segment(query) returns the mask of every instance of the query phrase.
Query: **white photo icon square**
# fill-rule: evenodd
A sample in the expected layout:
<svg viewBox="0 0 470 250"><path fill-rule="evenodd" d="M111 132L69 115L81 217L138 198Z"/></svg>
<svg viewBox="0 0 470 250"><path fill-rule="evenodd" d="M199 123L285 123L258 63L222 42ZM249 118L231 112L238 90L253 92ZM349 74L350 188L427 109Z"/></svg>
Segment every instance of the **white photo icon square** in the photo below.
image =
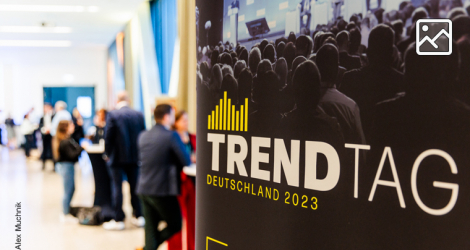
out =
<svg viewBox="0 0 470 250"><path fill-rule="evenodd" d="M416 47L416 51L418 55L448 55L452 54L452 24L451 20L447 19L419 19L416 24L416 41L417 45Z"/></svg>

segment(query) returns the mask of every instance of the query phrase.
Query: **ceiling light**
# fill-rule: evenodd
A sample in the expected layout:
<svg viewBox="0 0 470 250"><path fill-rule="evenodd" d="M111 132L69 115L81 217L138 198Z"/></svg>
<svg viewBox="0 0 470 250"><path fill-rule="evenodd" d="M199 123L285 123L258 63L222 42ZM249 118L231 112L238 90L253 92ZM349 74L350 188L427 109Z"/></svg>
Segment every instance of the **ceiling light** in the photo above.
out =
<svg viewBox="0 0 470 250"><path fill-rule="evenodd" d="M72 29L71 27L52 27L32 26L0 26L0 32L7 33L71 33Z"/></svg>
<svg viewBox="0 0 470 250"><path fill-rule="evenodd" d="M84 6L62 5L24 5L4 4L0 4L0 11L23 12L87 12L85 11L91 12L95 12L99 11L99 7L95 6Z"/></svg>
<svg viewBox="0 0 470 250"><path fill-rule="evenodd" d="M0 46L9 47L70 47L71 45L71 41L65 40L0 40Z"/></svg>

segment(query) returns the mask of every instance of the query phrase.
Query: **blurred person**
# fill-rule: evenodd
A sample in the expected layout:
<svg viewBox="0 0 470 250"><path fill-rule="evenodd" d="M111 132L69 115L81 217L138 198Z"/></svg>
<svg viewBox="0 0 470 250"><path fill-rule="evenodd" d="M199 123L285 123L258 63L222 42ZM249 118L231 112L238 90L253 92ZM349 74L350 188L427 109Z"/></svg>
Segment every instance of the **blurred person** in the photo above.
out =
<svg viewBox="0 0 470 250"><path fill-rule="evenodd" d="M108 113L105 132L105 153L108 159L107 164L113 188L113 203L115 214L114 219L103 224L103 228L107 230L123 230L125 215L122 209L123 201L122 189L123 175L126 174L130 188L131 202L133 209L133 217L131 221L134 225L140 227L144 226L145 221L142 215L139 199L136 193L136 189L139 172L138 161L138 153L137 140L140 133L145 130L145 124L143 115L139 112L134 110L129 107L129 98L126 91L118 92L116 109Z"/></svg>
<svg viewBox="0 0 470 250"><path fill-rule="evenodd" d="M243 60L239 60L235 63L234 68L234 76L237 80L242 70L247 67L246 62Z"/></svg>
<svg viewBox="0 0 470 250"><path fill-rule="evenodd" d="M42 169L44 170L45 168L45 164L48 159L53 160L52 147L52 137L50 133L51 128L52 124L52 120L54 117L53 108L51 104L45 102L44 107L44 114L42 118L40 119L39 128L41 132L42 137L43 149L41 156L41 159L43 163L43 165Z"/></svg>
<svg viewBox="0 0 470 250"><path fill-rule="evenodd" d="M411 34L413 34L403 39L398 43L397 44L397 48L399 52L403 55L404 55L406 50L409 46L411 44L416 41L416 37L414 34L416 34L416 25L412 25L411 30Z"/></svg>
<svg viewBox="0 0 470 250"><path fill-rule="evenodd" d="M107 115L107 110L105 109L100 109L97 113L94 120L95 128L96 128L95 131L92 142L94 143L92 144L99 144L101 140L104 140L105 138L106 119Z"/></svg>
<svg viewBox="0 0 470 250"><path fill-rule="evenodd" d="M80 140L85 137L83 126L83 119L80 113L77 108L74 108L72 114L72 120L75 126L75 130L73 134L72 133L72 137L76 142L80 142Z"/></svg>
<svg viewBox="0 0 470 250"><path fill-rule="evenodd" d="M234 77L233 75L228 74L224 76L222 83L221 92L221 96L223 97L225 92L227 92L227 98L230 99L232 104L237 104L238 102L238 85L237 81Z"/></svg>
<svg viewBox="0 0 470 250"><path fill-rule="evenodd" d="M253 89L253 100L257 106L257 110L250 114L249 113L248 127L251 131L260 134L269 133L278 129L282 117L279 108L279 102L273 101L274 100L278 100L279 96L279 78L275 72L271 69L265 72L258 73L257 78L257 82Z"/></svg>
<svg viewBox="0 0 470 250"><path fill-rule="evenodd" d="M276 60L276 51L273 45L271 44L267 44L263 51L263 57L264 59L268 59L271 63L274 63Z"/></svg>
<svg viewBox="0 0 470 250"><path fill-rule="evenodd" d="M63 210L63 214L59 215L62 222L72 222L77 223L78 219L74 217L70 214L70 205L75 189L75 182L74 178L75 174L74 166L78 161L78 159L83 149L71 136L75 130L73 122L65 120L59 122L55 136L52 144L53 146L53 152L56 163L55 167L57 172L63 177L64 195L62 202Z"/></svg>
<svg viewBox="0 0 470 250"><path fill-rule="evenodd" d="M272 66L271 62L267 59L263 59L258 65L257 70L257 75L259 75L268 72L266 71L272 70Z"/></svg>
<svg viewBox="0 0 470 250"><path fill-rule="evenodd" d="M331 44L335 46L335 47L339 47L338 46L336 39L333 37L327 37L324 41L322 45L329 44Z"/></svg>
<svg viewBox="0 0 470 250"><path fill-rule="evenodd" d="M289 71L290 70L292 69L292 63L293 61L296 57L296 48L294 44L295 43L290 42L288 43L287 43L283 53L283 55L287 63Z"/></svg>
<svg viewBox="0 0 470 250"><path fill-rule="evenodd" d="M38 126L31 121L30 117L30 113L27 113L24 117L24 119L20 127L20 130L24 137L25 138L24 147L26 157L29 159L31 155L30 154L31 150L35 147L34 142L35 144L34 135L34 134Z"/></svg>
<svg viewBox="0 0 470 250"><path fill-rule="evenodd" d="M232 58L229 53L225 52L220 55L219 56L218 62L222 64L229 65L227 66L232 66Z"/></svg>
<svg viewBox="0 0 470 250"><path fill-rule="evenodd" d="M291 31L288 36L287 39L288 44L290 42L292 42L294 45L295 43L297 38L296 37L295 33Z"/></svg>
<svg viewBox="0 0 470 250"><path fill-rule="evenodd" d="M141 134L138 141L139 151L139 156L141 163L141 172L138 183L137 192L141 200L144 216L146 221L145 228L145 250L156 250L162 243L181 230L182 226L182 217L179 206L177 196L180 195L181 172L183 167L191 164L190 155L179 134L175 131L170 131L175 119L174 109L170 105L164 104L160 104L155 108L154 115L156 124L152 129ZM160 221L165 221L167 225L161 232L158 228Z"/></svg>
<svg viewBox="0 0 470 250"><path fill-rule="evenodd" d="M276 53L278 58L279 58L283 57L283 53L286 45L285 44L284 42L280 42L276 47Z"/></svg>
<svg viewBox="0 0 470 250"><path fill-rule="evenodd" d="M242 60L248 63L248 53L247 49L243 47L240 52L240 54L238 58L240 59L238 60Z"/></svg>
<svg viewBox="0 0 470 250"><path fill-rule="evenodd" d="M187 249L195 249L195 178L188 176L183 172L181 172L181 193L178 197L183 219L184 219L187 231L187 240L183 241L180 233L171 238L168 243L170 249L179 249L182 243L187 245ZM187 111L182 110L175 114L175 121L172 127L172 130L176 131L180 136L191 158L191 163L196 163L196 135L189 133L188 130L189 121Z"/></svg>
<svg viewBox="0 0 470 250"><path fill-rule="evenodd" d="M369 38L369 47L367 50L367 56L369 61L369 65L345 73L339 90L357 103L361 111L361 118L363 130L367 141L372 124L375 104L381 101L392 98L398 93L403 91L403 74L399 72L392 67L393 60L394 40L394 33L392 29L384 24L380 24L372 29Z"/></svg>
<svg viewBox="0 0 470 250"><path fill-rule="evenodd" d="M214 103L218 101L220 93L223 77L222 71L219 65L214 65L216 66L212 67L211 73L211 77L208 86L212 94L212 100Z"/></svg>
<svg viewBox="0 0 470 250"><path fill-rule="evenodd" d="M296 56L300 56L309 57L312 52L313 46L313 41L310 36L302 35L298 37L295 44L296 50Z"/></svg>
<svg viewBox="0 0 470 250"><path fill-rule="evenodd" d="M5 120L5 127L6 125L8 143L7 146L11 149L17 148L16 147L16 134L15 127L16 125L10 114L9 114L7 118Z"/></svg>
<svg viewBox="0 0 470 250"><path fill-rule="evenodd" d="M55 114L53 119L52 120L51 128L50 133L53 136L55 136L55 133L58 125L60 121L66 120L67 121L72 121L72 115L66 110L67 108L67 104L63 101L57 101L55 104L54 109L55 107Z"/></svg>
<svg viewBox="0 0 470 250"><path fill-rule="evenodd" d="M288 71L287 63L285 59L283 58L279 58L281 59L277 60L274 66L274 69L276 73L279 77L279 88L280 90L284 88L287 83Z"/></svg>
<svg viewBox="0 0 470 250"><path fill-rule="evenodd" d="M335 148L338 153L342 156L342 149L344 146L344 141L340 127L336 119L328 116L321 111L318 106L321 96L320 72L314 62L307 60L299 65L295 71L293 77L293 86L296 105L295 109L288 113L282 122L283 132L293 138L300 138L318 141L323 141L328 143Z"/></svg>
<svg viewBox="0 0 470 250"><path fill-rule="evenodd" d="M452 36L455 41L457 41L460 39L465 35L470 36L470 17L468 16L461 15L452 19L452 23L453 27L452 28Z"/></svg>
<svg viewBox="0 0 470 250"><path fill-rule="evenodd" d="M464 16L468 16L468 14L466 10L462 7L457 7L450 10L447 15L447 19L449 19L451 20L458 16L462 15Z"/></svg>
<svg viewBox="0 0 470 250"><path fill-rule="evenodd" d="M234 73L233 72L232 66L228 65L223 65L222 70L221 68L223 76L227 75L228 74L233 76Z"/></svg>
<svg viewBox="0 0 470 250"><path fill-rule="evenodd" d="M318 105L324 110L326 114L336 118L340 125L346 143L360 144L364 144L365 140L361 123L359 107L355 102L336 89L336 82L338 74L339 64L339 54L337 49L328 43L318 50L316 60L321 77L321 91L322 95Z"/></svg>
<svg viewBox="0 0 470 250"><path fill-rule="evenodd" d="M249 113L250 113L257 109L255 109L255 105L252 100L252 96L253 76L251 70L248 68L244 68L246 69L243 69L239 76L238 81L238 100L245 100L245 98L248 98L249 105L248 106Z"/></svg>
<svg viewBox="0 0 470 250"><path fill-rule="evenodd" d="M269 45L269 41L267 39L263 39L260 44L259 47L260 51L262 54L262 59L267 59L264 56L264 49L267 48L265 47Z"/></svg>
<svg viewBox="0 0 470 250"><path fill-rule="evenodd" d="M262 60L261 56L261 52L259 48L252 48L249 54L248 65L251 71L253 72L257 72L258 65L261 60Z"/></svg>
<svg viewBox="0 0 470 250"><path fill-rule="evenodd" d="M308 60L303 56L299 56L297 57L296 57L294 61L292 63L292 73L294 73L298 66L302 63Z"/></svg>
<svg viewBox="0 0 470 250"><path fill-rule="evenodd" d="M403 38L402 36L403 32L403 28L404 26L402 21L400 20L396 20L391 23L391 24L394 30L395 34L395 45L397 45Z"/></svg>
<svg viewBox="0 0 470 250"><path fill-rule="evenodd" d="M337 43L338 43L339 59L339 64L347 70L357 69L361 67L361 61L360 57L351 55L349 53L349 48L351 43L349 37L349 32L345 30L339 33L336 37Z"/></svg>

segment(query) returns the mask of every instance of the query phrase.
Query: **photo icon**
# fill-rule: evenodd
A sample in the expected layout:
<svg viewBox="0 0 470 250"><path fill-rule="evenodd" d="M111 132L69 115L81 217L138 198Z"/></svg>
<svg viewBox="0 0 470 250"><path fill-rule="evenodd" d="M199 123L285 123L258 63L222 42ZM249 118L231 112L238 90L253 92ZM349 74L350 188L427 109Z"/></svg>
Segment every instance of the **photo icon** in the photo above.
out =
<svg viewBox="0 0 470 250"><path fill-rule="evenodd" d="M451 20L447 19L422 19L417 21L416 34L416 40L417 42L416 51L418 55L450 55L452 52L452 24Z"/></svg>

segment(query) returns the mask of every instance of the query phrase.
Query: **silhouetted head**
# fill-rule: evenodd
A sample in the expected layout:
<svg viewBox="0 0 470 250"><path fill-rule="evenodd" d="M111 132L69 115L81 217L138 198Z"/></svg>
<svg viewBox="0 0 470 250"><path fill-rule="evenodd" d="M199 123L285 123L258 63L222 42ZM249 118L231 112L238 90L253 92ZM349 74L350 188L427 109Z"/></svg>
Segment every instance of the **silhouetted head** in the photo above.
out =
<svg viewBox="0 0 470 250"><path fill-rule="evenodd" d="M352 31L350 30L357 28L357 25L355 23L351 22L346 26L346 30L348 31Z"/></svg>
<svg viewBox="0 0 470 250"><path fill-rule="evenodd" d="M333 26L330 30L331 33L336 36L340 31L338 27L337 26Z"/></svg>
<svg viewBox="0 0 470 250"><path fill-rule="evenodd" d="M218 64L219 51L217 50L213 50L210 56L211 64L212 68L217 62Z"/></svg>
<svg viewBox="0 0 470 250"><path fill-rule="evenodd" d="M220 63L223 64L227 65L232 66L232 58L229 53L223 52L225 53L223 53L219 56L220 60Z"/></svg>
<svg viewBox="0 0 470 250"><path fill-rule="evenodd" d="M279 58L283 57L283 53L286 45L285 44L284 42L280 42L277 46L276 49L276 53L278 58Z"/></svg>
<svg viewBox="0 0 470 250"><path fill-rule="evenodd" d="M379 24L382 23L383 23L383 14L385 10L382 8L377 9L374 13L374 14Z"/></svg>
<svg viewBox="0 0 470 250"><path fill-rule="evenodd" d="M244 68L241 72L238 78L238 100L242 101L246 98L252 99L251 95L253 82L253 76L251 70L248 68Z"/></svg>
<svg viewBox="0 0 470 250"><path fill-rule="evenodd" d="M313 40L309 37L311 36L302 35L298 37L295 44L296 50L296 55L298 56L302 55L301 56L307 57L311 54L313 46Z"/></svg>
<svg viewBox="0 0 470 250"><path fill-rule="evenodd" d="M264 49L263 53L263 57L264 59L268 59L271 63L274 63L276 59L276 52L274 46L272 44L268 44Z"/></svg>
<svg viewBox="0 0 470 250"><path fill-rule="evenodd" d="M368 43L369 46L367 50L367 55L371 63L371 64L390 65L393 61L393 56L392 58L393 53L394 39L394 32L388 25L380 24L373 28L370 33Z"/></svg>
<svg viewBox="0 0 470 250"><path fill-rule="evenodd" d="M405 52L405 74L406 86L408 87L407 92L414 94L425 95L444 95L450 92L454 88L459 71L459 59L460 55L457 44L453 41L453 50L451 55L445 56L440 55L438 56L421 56L416 53L416 44L412 43Z"/></svg>
<svg viewBox="0 0 470 250"><path fill-rule="evenodd" d="M353 29L350 31L349 38L350 42L349 53L352 54L357 54L360 46L361 44L362 37L361 32L357 29Z"/></svg>
<svg viewBox="0 0 470 250"><path fill-rule="evenodd" d="M321 46L321 44L322 40L321 42L322 35L325 34L321 31L317 32L314 36L314 45L313 52L316 53L319 49Z"/></svg>
<svg viewBox="0 0 470 250"><path fill-rule="evenodd" d="M299 56L295 58L292 64L292 70L294 73L296 69L299 65L307 60L304 56Z"/></svg>
<svg viewBox="0 0 470 250"><path fill-rule="evenodd" d="M253 72L257 72L258 65L261 60L261 53L259 49L260 48L254 48L250 51L248 64L251 71Z"/></svg>
<svg viewBox="0 0 470 250"><path fill-rule="evenodd" d="M263 53L265 48L269 43L267 39L263 39L260 44L259 47L260 51ZM264 57L263 58L264 60Z"/></svg>
<svg viewBox="0 0 470 250"><path fill-rule="evenodd" d="M320 47L326 42L324 41L330 37L335 38L335 35L333 33L329 32L324 32L326 33L323 33L319 39L320 39Z"/></svg>
<svg viewBox="0 0 470 250"><path fill-rule="evenodd" d="M447 17L447 18L452 20L453 19L458 16L468 16L467 12L464 8L460 7L456 7L458 8L454 8L448 12Z"/></svg>
<svg viewBox="0 0 470 250"><path fill-rule="evenodd" d="M274 68L275 71L278 75L280 79L279 85L280 84L279 88L280 88L284 87L287 83L288 68L286 60L283 58L281 58L277 60L275 65Z"/></svg>
<svg viewBox="0 0 470 250"><path fill-rule="evenodd" d="M339 47L338 46L336 39L333 37L328 37L325 41L324 39L323 45L327 44L331 44L335 46L335 47Z"/></svg>
<svg viewBox="0 0 470 250"><path fill-rule="evenodd" d="M248 52L246 48L242 48L240 51L239 60L245 60L243 61L248 62Z"/></svg>
<svg viewBox="0 0 470 250"><path fill-rule="evenodd" d="M355 14L351 15L351 16L349 20L349 22L352 22L357 25L357 24L359 20L358 16Z"/></svg>
<svg viewBox="0 0 470 250"><path fill-rule="evenodd" d="M200 70L203 80L207 81L210 77L211 68L210 70L208 63L204 61L200 65Z"/></svg>
<svg viewBox="0 0 470 250"><path fill-rule="evenodd" d="M279 43L284 42L284 44L287 44L288 40L287 42L287 38L283 37L279 37L281 38L276 39L275 44L276 49L277 47L279 44Z"/></svg>
<svg viewBox="0 0 470 250"><path fill-rule="evenodd" d="M396 20L391 23L391 24L395 33L395 42L399 41L401 39L403 31L404 25L403 27L403 22L400 20Z"/></svg>
<svg viewBox="0 0 470 250"><path fill-rule="evenodd" d="M339 65L339 54L337 48L330 44L324 44L317 53L316 57L316 61L321 77L321 81L327 85L325 86L333 86L335 83L337 78Z"/></svg>
<svg viewBox="0 0 470 250"><path fill-rule="evenodd" d="M278 102L277 102L279 94L279 79L277 75L274 71L270 70L257 76L257 82L253 89L253 101L258 104L258 109L268 109L271 111L276 112L277 108L276 107Z"/></svg>
<svg viewBox="0 0 470 250"><path fill-rule="evenodd" d="M267 59L263 59L258 65L257 70L257 75L262 74L270 70L272 70L272 66L271 62Z"/></svg>
<svg viewBox="0 0 470 250"><path fill-rule="evenodd" d="M228 74L226 75L225 75L222 82L221 91L222 97L225 91L226 93L227 91L227 98L230 98L232 103L238 103L238 85L237 81L234 77L233 75Z"/></svg>
<svg viewBox="0 0 470 250"><path fill-rule="evenodd" d="M294 44L292 42L288 42L284 50L284 57L286 60L287 64L290 70L292 67L292 63L295 58L296 53L296 49Z"/></svg>
<svg viewBox="0 0 470 250"><path fill-rule="evenodd" d="M293 79L294 95L296 104L298 109L305 110L315 110L319 102L320 98L320 74L318 69L314 62L310 61L306 61L298 66L293 75Z"/></svg>
<svg viewBox="0 0 470 250"><path fill-rule="evenodd" d="M348 23L343 19L342 19L338 21L337 26L339 31L347 30L346 29L346 27Z"/></svg>
<svg viewBox="0 0 470 250"><path fill-rule="evenodd" d="M239 75L243 69L247 67L246 64L247 63L243 60L240 60L236 62L234 66L234 76L237 80L239 76Z"/></svg>
<svg viewBox="0 0 470 250"><path fill-rule="evenodd" d="M212 75L210 81L209 86L211 90L219 90L221 87L223 76L222 71L219 65L217 64L212 67L211 74Z"/></svg>
<svg viewBox="0 0 470 250"><path fill-rule="evenodd" d="M336 36L336 40L338 45L338 50L340 51L344 51L348 52L349 50L350 41L349 40L349 32L345 30L343 31L342 31Z"/></svg>
<svg viewBox="0 0 470 250"><path fill-rule="evenodd" d="M429 14L427 10L423 7L419 7L415 9L412 14L412 22L415 23L418 21L416 20L428 18Z"/></svg>
<svg viewBox="0 0 470 250"><path fill-rule="evenodd" d="M461 15L462 16L458 16L453 19L452 20L452 24L453 28L452 33L453 39L457 41L465 35L470 35L470 17Z"/></svg>
<svg viewBox="0 0 470 250"><path fill-rule="evenodd" d="M292 42L294 45L296 41L296 36L294 32L290 32L288 37L287 40L288 42Z"/></svg>
<svg viewBox="0 0 470 250"><path fill-rule="evenodd" d="M234 73L233 75L233 70L231 66L229 65L223 65L222 70L222 75L224 76L228 74L232 75L233 77Z"/></svg>

